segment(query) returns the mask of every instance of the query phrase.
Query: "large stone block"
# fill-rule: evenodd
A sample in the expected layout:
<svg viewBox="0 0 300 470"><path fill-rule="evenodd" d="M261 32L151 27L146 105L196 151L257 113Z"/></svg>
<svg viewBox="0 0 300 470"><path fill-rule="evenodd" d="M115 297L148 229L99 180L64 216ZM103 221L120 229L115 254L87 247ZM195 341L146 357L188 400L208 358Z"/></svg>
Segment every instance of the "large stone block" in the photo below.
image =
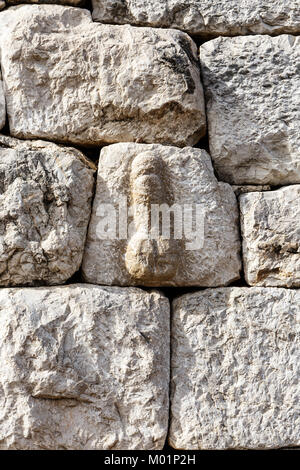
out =
<svg viewBox="0 0 300 470"><path fill-rule="evenodd" d="M95 168L87 161L82 153L75 149L62 147L55 144L42 141L21 141L0 135L0 286L52 284L62 283L72 276L79 268L81 264L88 222L90 215L94 181L93 174Z"/></svg>
<svg viewBox="0 0 300 470"><path fill-rule="evenodd" d="M100 154L96 192L83 262L83 273L86 280L93 283L111 285L178 286L194 285L205 286L223 286L239 278L241 245L239 234L239 217L235 195L229 185L216 180L209 155L203 150L188 147L183 149L155 144L151 145L130 143L121 143L105 147ZM161 224L158 210L161 209Z"/></svg>
<svg viewBox="0 0 300 470"><path fill-rule="evenodd" d="M243 241L243 261L246 281L251 285L293 287L300 287L300 185L294 185L279 189L280 190L258 193L249 193L240 196L241 222Z"/></svg>
<svg viewBox="0 0 300 470"><path fill-rule="evenodd" d="M62 287L0 289L0 359L1 363L0 382L0 449L34 450L141 449L159 449L163 447L168 427L169 343L169 302L164 296L156 292L148 293L136 288L107 288L81 284Z"/></svg>
<svg viewBox="0 0 300 470"><path fill-rule="evenodd" d="M212 35L239 35L255 33L264 34L270 34L287 32L295 33L300 31L300 5L299 0L288 1L284 0L164 0L92 0L94 20L103 22L123 24L128 23L136 25L178 28L191 34L207 36Z"/></svg>
<svg viewBox="0 0 300 470"><path fill-rule="evenodd" d="M299 96L300 84L299 63L300 37L284 35L278 37L258 36L231 38L221 38L205 43L200 50L201 65L205 90L208 119L210 151L219 179L235 184L266 184L279 185L300 183L300 136L299 132L300 118Z"/></svg>
<svg viewBox="0 0 300 470"><path fill-rule="evenodd" d="M300 291L277 288L233 288L210 289L181 297L175 300L172 318L172 363L170 444L177 449L265 449L300 445L299 391L300 358L299 333Z"/></svg>
<svg viewBox="0 0 300 470"><path fill-rule="evenodd" d="M11 135L23 138L40 138L62 142L69 142L88 146L123 141L157 142L182 146L195 144L205 133L206 123L203 92L201 83L197 48L191 38L181 31L93 24L89 10L54 5L26 5L6 10L0 14L0 25L5 33L2 37L1 48L1 61L6 93L7 109Z"/></svg>

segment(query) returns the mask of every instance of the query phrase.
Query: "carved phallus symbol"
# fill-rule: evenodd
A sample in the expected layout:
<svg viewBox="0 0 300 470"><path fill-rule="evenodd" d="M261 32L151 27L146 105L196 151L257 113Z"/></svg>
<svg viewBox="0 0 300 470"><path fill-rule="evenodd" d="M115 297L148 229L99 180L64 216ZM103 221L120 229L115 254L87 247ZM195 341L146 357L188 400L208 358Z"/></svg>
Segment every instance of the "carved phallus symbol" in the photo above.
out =
<svg viewBox="0 0 300 470"><path fill-rule="evenodd" d="M176 274L181 249L180 244L180 240L175 240L171 235L170 239L164 239L160 234L158 238L151 238L149 229L151 217L151 205L166 203L171 205L171 198L169 194L170 182L162 159L149 152L145 152L135 157L132 163L130 177L131 199L133 210L133 217L136 230L128 242L127 249L125 256L125 263L128 271L135 280L150 284L159 284L159 282L172 279Z"/></svg>

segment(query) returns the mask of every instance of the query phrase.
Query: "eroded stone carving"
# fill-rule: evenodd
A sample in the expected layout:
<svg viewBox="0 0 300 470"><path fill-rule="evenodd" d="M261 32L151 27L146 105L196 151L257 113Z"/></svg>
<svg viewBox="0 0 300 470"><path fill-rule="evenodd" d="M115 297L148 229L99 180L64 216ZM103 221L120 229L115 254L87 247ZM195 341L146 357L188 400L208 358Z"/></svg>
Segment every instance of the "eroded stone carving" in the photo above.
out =
<svg viewBox="0 0 300 470"><path fill-rule="evenodd" d="M149 229L151 209L151 204L167 204L171 207L173 203L170 191L171 181L167 174L167 169L161 157L150 152L145 152L136 156L132 162L130 175L131 201L133 212L133 222L136 228L133 235L128 242L125 257L125 264L128 271L132 278L139 282L152 283L154 278L157 283L170 280L175 277L180 261L181 242L173 238L169 240L165 240L161 236L157 239L151 239L148 233Z"/></svg>
<svg viewBox="0 0 300 470"><path fill-rule="evenodd" d="M42 141L21 141L0 135L0 286L54 284L63 283L80 268L91 207L91 203L94 181L93 174L95 167L87 161L82 153L75 149L63 147Z"/></svg>
<svg viewBox="0 0 300 470"><path fill-rule="evenodd" d="M243 239L243 255L245 276L247 283L251 285L266 286L300 287L300 185L292 185L275 191L245 194L240 197L241 221L241 227Z"/></svg>
<svg viewBox="0 0 300 470"><path fill-rule="evenodd" d="M225 35L236 35L256 33L262 34L287 33L296 33L300 31L300 5L299 0L288 1L284 0L163 0L92 0L94 20L104 22L121 24L128 23L136 25L175 28L183 30L191 34L208 36Z"/></svg>
<svg viewBox="0 0 300 470"><path fill-rule="evenodd" d="M164 445L168 427L169 349L169 303L167 298L157 292L147 292L134 288L108 288L80 284L62 287L14 289L0 289L0 359L1 363L0 382L0 449L96 450L107 449L140 450L161 449Z"/></svg>
<svg viewBox="0 0 300 470"><path fill-rule="evenodd" d="M200 49L201 66L206 96L210 151L219 179L234 184L282 185L300 183L300 136L299 132L300 114L299 100L300 76L298 69L300 50L300 38L289 35L283 35L278 37L262 36L254 36L231 38L220 38L204 43Z"/></svg>
<svg viewBox="0 0 300 470"><path fill-rule="evenodd" d="M90 12L83 9L53 5L23 5L0 13L0 28L3 32L0 45L3 76L5 83L8 119L11 135L22 138L37 138L83 145L97 145L122 141L157 142L182 146L195 144L205 134L206 122L203 92L201 83L197 47L189 36L179 31L104 25L92 22Z"/></svg>
<svg viewBox="0 0 300 470"><path fill-rule="evenodd" d="M300 291L280 288L233 288L209 289L180 297L174 301L172 319L172 337L171 422L169 437L170 444L177 449L265 449L300 445L299 401L300 397L299 385L300 363L299 328Z"/></svg>
<svg viewBox="0 0 300 470"><path fill-rule="evenodd" d="M239 277L240 263L240 242L238 230L238 214L235 196L230 186L215 179L209 155L205 151L189 147L182 149L160 145L128 144L122 143L103 148L100 155L96 193L83 262L83 275L88 282L112 285L178 286L183 285L201 285L205 286L226 285Z"/></svg>

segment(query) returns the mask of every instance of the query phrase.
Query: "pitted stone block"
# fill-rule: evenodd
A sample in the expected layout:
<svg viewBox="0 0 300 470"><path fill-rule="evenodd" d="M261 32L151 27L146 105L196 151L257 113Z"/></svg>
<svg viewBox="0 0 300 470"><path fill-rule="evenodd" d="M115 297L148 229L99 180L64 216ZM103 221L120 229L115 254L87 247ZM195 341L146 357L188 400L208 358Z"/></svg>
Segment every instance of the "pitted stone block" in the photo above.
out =
<svg viewBox="0 0 300 470"><path fill-rule="evenodd" d="M131 144L122 143L105 147L100 154L96 192L83 263L83 275L88 282L109 285L181 286L189 285L210 286L226 285L239 278L240 264L240 243L237 204L233 191L228 184L219 182L215 178L209 155L203 150L188 147L183 149L159 145Z"/></svg>

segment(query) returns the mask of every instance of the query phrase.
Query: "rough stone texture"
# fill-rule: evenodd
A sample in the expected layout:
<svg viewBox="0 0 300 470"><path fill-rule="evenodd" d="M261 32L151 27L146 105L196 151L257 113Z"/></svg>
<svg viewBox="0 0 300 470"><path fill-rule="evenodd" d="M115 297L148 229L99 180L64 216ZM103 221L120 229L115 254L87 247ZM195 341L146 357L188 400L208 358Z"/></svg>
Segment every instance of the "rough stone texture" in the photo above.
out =
<svg viewBox="0 0 300 470"><path fill-rule="evenodd" d="M219 179L235 184L266 184L279 185L300 183L300 146L299 129L300 117L299 96L300 84L299 63L300 37L283 35L278 37L258 36L231 38L220 38L205 43L200 50L201 65L204 83L208 118L210 150Z"/></svg>
<svg viewBox="0 0 300 470"><path fill-rule="evenodd" d="M21 141L0 135L0 286L23 285L56 284L62 283L72 276L80 267L82 258L88 222L89 221L94 180L93 173L95 169L78 150L63 147L42 141Z"/></svg>
<svg viewBox="0 0 300 470"><path fill-rule="evenodd" d="M205 133L206 122L202 87L196 46L189 36L179 31L94 24L87 10L55 5L27 5L0 13L0 25L6 33L2 36L1 53L2 69L6 92L7 109L11 135L24 138L40 138L62 142L69 142L84 145L94 145L124 141L156 142L181 146L195 144Z"/></svg>
<svg viewBox="0 0 300 470"><path fill-rule="evenodd" d="M4 127L6 119L6 107L4 93L2 81L1 70L0 72L0 130Z"/></svg>
<svg viewBox="0 0 300 470"><path fill-rule="evenodd" d="M53 4L68 5L76 7L84 5L86 2L86 0L5 0L8 6L12 5L21 4Z"/></svg>
<svg viewBox="0 0 300 470"><path fill-rule="evenodd" d="M233 288L211 289L177 298L174 303L172 334L172 374L170 445L180 449L230 449L247 448L251 449L274 448L300 445L299 390L300 359L299 334L300 291L277 288Z"/></svg>
<svg viewBox="0 0 300 470"><path fill-rule="evenodd" d="M269 185L232 185L232 188L237 197L241 195L242 194L252 192L258 192L267 191L271 190L271 186Z"/></svg>
<svg viewBox="0 0 300 470"><path fill-rule="evenodd" d="M82 284L63 287L46 288L0 289L0 354L1 362L0 385L0 449L48 449L52 450L69 449L158 449L163 447L168 425L169 344L169 301L159 293L147 293L139 289L106 288Z"/></svg>
<svg viewBox="0 0 300 470"><path fill-rule="evenodd" d="M262 193L251 193L240 196L241 220L241 225L243 240L243 257L246 282L251 285L266 286L300 287L300 185L293 185L278 190Z"/></svg>
<svg viewBox="0 0 300 470"><path fill-rule="evenodd" d="M214 175L210 157L205 151L189 147L182 149L154 144L150 145L129 143L122 143L105 147L100 154L96 192L83 262L83 273L86 280L91 283L114 285L177 286L193 285L206 286L226 285L239 278L240 264L240 245L238 214L235 195L229 185L217 181ZM196 203L204 210L204 246L200 244L192 249L190 243L196 236L189 237L184 229L182 239L174 239L175 224L171 222L170 239L165 239L161 236L154 240L147 235L148 220L151 204L166 204L168 209L175 204L179 205L181 216L184 211L184 204L191 204L194 223L196 219ZM110 223L115 210L117 222L120 214L124 214L124 210L118 211L121 197L125 197L129 207L136 206L136 210L128 216L128 223L132 230L127 239L117 239L111 226L105 231L111 232L111 239L99 236L99 228L107 218ZM109 214L100 212L104 204L113 204L113 209ZM143 205L148 211L145 218L138 205ZM199 233L202 237L201 218L197 216L199 223ZM116 236L123 237L117 229Z"/></svg>
<svg viewBox="0 0 300 470"><path fill-rule="evenodd" d="M129 23L136 25L162 27L168 27L181 29L191 34L208 36L213 35L236 35L256 33L262 34L289 33L295 33L300 31L300 4L298 0L188 0L93 0L93 19L97 21L122 24Z"/></svg>

